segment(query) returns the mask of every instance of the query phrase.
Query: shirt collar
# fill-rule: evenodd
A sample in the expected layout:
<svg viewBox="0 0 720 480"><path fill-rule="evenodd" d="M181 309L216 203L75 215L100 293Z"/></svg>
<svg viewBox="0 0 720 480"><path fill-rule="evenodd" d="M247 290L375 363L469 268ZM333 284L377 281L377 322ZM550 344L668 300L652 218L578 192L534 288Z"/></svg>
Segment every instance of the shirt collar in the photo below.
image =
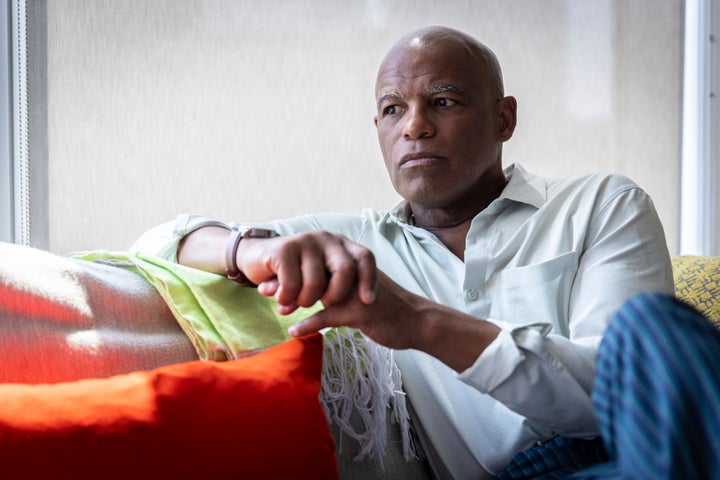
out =
<svg viewBox="0 0 720 480"><path fill-rule="evenodd" d="M500 196L498 200L506 199L528 204L540 208L547 200L547 187L546 180L531 173L526 170L519 164L512 164L504 170L508 183Z"/></svg>
<svg viewBox="0 0 720 480"><path fill-rule="evenodd" d="M528 204L533 206L539 208L547 201L547 187L545 179L537 176L527 171L519 164L512 164L504 169L504 173L508 182L501 194L495 202L505 199ZM410 206L406 200L402 200L387 212L391 218L400 223L411 224L410 219Z"/></svg>
<svg viewBox="0 0 720 480"><path fill-rule="evenodd" d="M409 203L405 200L401 200L401 201L388 211L389 216L399 223L411 224L410 218L411 214Z"/></svg>

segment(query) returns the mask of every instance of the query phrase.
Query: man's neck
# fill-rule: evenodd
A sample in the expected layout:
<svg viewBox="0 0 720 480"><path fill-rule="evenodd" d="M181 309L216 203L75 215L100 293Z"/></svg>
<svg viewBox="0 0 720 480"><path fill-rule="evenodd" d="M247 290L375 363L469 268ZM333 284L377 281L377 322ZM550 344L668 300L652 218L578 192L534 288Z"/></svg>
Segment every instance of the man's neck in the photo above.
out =
<svg viewBox="0 0 720 480"><path fill-rule="evenodd" d="M466 237L472 221L473 216L457 224L450 226L425 226L416 223L416 225L434 234L453 254L464 261L464 252L466 244Z"/></svg>
<svg viewBox="0 0 720 480"><path fill-rule="evenodd" d="M497 188L482 197L474 200L458 202L461 207L441 208L428 208L415 204L410 204L411 214L411 223L416 226L432 232L454 254L463 261L466 244L466 237L475 216L489 206L502 192L506 184L504 181L502 184L498 184Z"/></svg>

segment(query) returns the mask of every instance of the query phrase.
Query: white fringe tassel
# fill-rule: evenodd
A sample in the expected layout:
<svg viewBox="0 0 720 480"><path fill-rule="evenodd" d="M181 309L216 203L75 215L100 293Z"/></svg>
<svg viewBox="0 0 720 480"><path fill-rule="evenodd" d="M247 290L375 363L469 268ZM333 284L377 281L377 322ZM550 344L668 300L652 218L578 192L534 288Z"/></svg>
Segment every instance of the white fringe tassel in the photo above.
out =
<svg viewBox="0 0 720 480"><path fill-rule="evenodd" d="M390 421L400 425L403 453L406 462L418 457L410 432L410 425L405 396L402 390L401 374L394 360L392 351L375 343L357 330L348 328L330 329L324 333L324 357L320 398L330 423L337 424L341 432L358 442L360 450L355 459L373 458L383 466L387 442L387 417L388 407L392 411ZM362 429L354 428L350 420L353 411L357 412L362 423Z"/></svg>

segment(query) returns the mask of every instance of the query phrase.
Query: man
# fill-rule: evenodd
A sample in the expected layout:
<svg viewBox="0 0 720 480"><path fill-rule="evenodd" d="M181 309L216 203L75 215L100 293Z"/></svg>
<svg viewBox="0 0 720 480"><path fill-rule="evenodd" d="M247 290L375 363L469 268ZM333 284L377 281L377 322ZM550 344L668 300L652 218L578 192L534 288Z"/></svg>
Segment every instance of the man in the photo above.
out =
<svg viewBox="0 0 720 480"><path fill-rule="evenodd" d="M516 453L557 438L594 439L600 434L590 399L597 348L613 313L630 297L646 290L673 293L672 273L662 228L649 197L631 181L619 176L596 175L572 180L545 180L514 164L503 170L502 147L516 129L516 99L504 94L500 67L493 53L472 37L452 29L431 26L404 36L390 49L379 69L376 86L377 115L375 119L381 149L392 184L405 200L389 212L366 211L359 217L344 215L312 215L261 225L280 234L276 238L264 231L230 232L225 224L200 217L182 216L169 238L150 233L135 248L174 259L183 264L253 282L263 295L274 295L285 314L321 300L327 308L290 329L291 335L302 335L325 327L345 325L358 328L376 342L395 350L422 443L435 475L442 478L485 478L503 471ZM586 463L601 461L591 455Z"/></svg>

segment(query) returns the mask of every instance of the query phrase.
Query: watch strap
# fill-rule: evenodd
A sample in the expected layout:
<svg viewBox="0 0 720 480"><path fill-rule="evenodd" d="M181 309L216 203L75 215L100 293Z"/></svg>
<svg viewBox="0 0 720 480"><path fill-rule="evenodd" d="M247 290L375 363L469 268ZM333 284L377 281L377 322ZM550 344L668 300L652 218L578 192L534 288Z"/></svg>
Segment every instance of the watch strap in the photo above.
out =
<svg viewBox="0 0 720 480"><path fill-rule="evenodd" d="M237 262L237 253L240 243L243 238L271 238L279 236L275 231L261 228L247 227L241 227L239 228L232 228L226 244L225 260L226 266L226 276L230 279L242 286L254 287L258 286L250 281L238 267Z"/></svg>

